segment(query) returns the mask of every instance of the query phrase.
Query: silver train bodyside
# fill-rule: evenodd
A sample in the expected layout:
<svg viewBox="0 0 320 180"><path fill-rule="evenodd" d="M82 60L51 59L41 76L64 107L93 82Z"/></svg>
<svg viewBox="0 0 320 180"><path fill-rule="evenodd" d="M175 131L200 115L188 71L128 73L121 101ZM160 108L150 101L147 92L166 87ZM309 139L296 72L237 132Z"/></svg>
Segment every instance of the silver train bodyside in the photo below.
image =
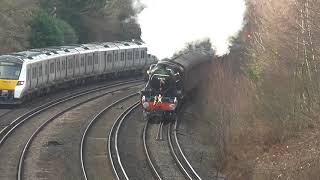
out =
<svg viewBox="0 0 320 180"><path fill-rule="evenodd" d="M142 69L157 61L155 57L147 54L147 47L143 42L111 42L92 44L87 44L66 46L37 49L6 55L0 56L0 64L13 62L21 65L21 71L14 74L20 73L15 80L9 78L3 79L0 78L0 104L11 104L20 103L38 94L51 91L53 89L63 86L67 86L110 76L118 76L142 71ZM0 68L0 74L2 69L6 66ZM10 87L5 84L11 84Z"/></svg>

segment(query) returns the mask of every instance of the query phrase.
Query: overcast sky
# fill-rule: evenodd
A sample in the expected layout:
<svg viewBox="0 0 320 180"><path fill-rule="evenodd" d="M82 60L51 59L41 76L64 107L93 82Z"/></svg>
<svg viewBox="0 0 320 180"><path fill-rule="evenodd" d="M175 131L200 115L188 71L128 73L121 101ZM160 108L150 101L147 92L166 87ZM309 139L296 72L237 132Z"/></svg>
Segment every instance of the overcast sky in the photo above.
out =
<svg viewBox="0 0 320 180"><path fill-rule="evenodd" d="M220 55L227 52L229 37L234 35L241 29L243 17L245 10L245 4L243 0L140 0L147 7L137 16L142 29L142 39L149 45L149 52L156 55L160 58L169 57L176 51L184 47L185 43L209 37Z"/></svg>

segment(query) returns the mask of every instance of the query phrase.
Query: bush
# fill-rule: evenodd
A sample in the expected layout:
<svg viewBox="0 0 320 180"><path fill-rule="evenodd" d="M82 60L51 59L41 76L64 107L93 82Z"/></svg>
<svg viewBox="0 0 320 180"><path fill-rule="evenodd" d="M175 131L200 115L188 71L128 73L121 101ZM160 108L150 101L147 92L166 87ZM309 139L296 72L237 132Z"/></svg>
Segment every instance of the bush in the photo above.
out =
<svg viewBox="0 0 320 180"><path fill-rule="evenodd" d="M57 19L57 23L59 28L63 31L63 35L64 39L63 43L65 44L69 44L78 42L78 37L76 33L76 32L72 26L65 21L60 19Z"/></svg>
<svg viewBox="0 0 320 180"><path fill-rule="evenodd" d="M34 17L31 22L31 34L30 43L33 48L36 48L49 46L62 45L68 43L73 43L77 42L77 35L76 35L74 30L69 24L62 20L51 16L47 13L43 11L38 11Z"/></svg>

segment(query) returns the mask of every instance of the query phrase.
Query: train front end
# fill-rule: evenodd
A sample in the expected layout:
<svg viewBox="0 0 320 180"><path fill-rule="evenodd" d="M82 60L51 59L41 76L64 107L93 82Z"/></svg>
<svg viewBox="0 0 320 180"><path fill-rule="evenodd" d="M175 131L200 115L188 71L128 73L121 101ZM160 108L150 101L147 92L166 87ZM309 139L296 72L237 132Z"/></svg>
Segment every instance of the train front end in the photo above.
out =
<svg viewBox="0 0 320 180"><path fill-rule="evenodd" d="M172 68L172 67L165 64L159 64L152 66L149 70L149 79L145 88L141 92L141 104L143 109L144 117L149 120L150 119L159 118L162 120L171 121L175 119L176 117L178 106L180 102L181 96L181 90L178 85L177 81L179 81L178 76L179 78L179 73Z"/></svg>
<svg viewBox="0 0 320 180"><path fill-rule="evenodd" d="M162 97L161 94L160 94L156 96L149 96L144 94L141 98L141 102L143 109L144 116L147 120L157 118L161 120L173 121L175 119L176 111L176 110L178 106L178 102L177 97Z"/></svg>
<svg viewBox="0 0 320 180"><path fill-rule="evenodd" d="M0 104L20 104L21 102L21 93L23 90L25 83L25 81L20 79L20 76L23 64L21 60L18 59L11 56L0 56Z"/></svg>

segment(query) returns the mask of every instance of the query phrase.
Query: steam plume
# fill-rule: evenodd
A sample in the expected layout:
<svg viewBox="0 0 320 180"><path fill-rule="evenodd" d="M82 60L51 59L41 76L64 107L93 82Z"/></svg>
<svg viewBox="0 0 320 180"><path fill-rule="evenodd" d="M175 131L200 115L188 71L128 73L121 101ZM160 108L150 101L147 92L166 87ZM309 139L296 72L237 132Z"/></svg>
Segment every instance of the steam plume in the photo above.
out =
<svg viewBox="0 0 320 180"><path fill-rule="evenodd" d="M242 27L243 16L245 11L245 4L244 0L136 0L134 5L140 12L138 15L138 21L142 30L142 38L149 46L149 50L160 58L169 57L177 51L185 46L186 43L193 41L209 38L215 47L218 54L221 55L228 52L229 38L235 35Z"/></svg>

